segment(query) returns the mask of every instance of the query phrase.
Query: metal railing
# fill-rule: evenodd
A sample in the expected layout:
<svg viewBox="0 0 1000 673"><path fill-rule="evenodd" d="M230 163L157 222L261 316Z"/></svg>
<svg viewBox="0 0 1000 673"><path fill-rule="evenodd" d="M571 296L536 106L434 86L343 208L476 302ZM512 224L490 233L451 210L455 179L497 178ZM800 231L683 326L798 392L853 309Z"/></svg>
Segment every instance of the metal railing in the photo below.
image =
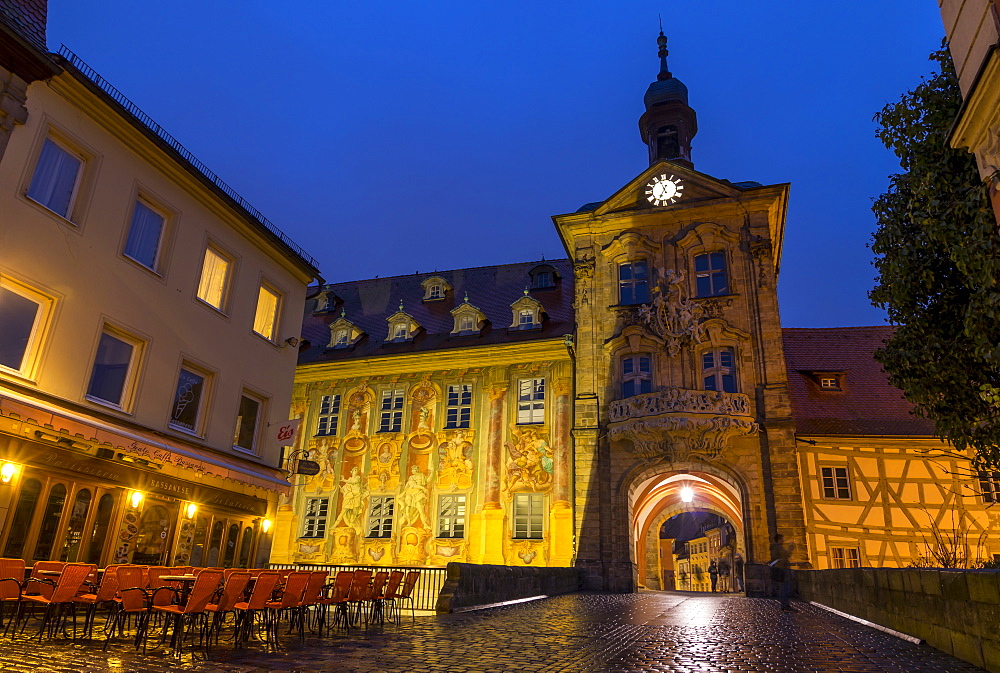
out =
<svg viewBox="0 0 1000 673"><path fill-rule="evenodd" d="M338 571L347 570L369 570L373 572L399 570L405 572L416 570L421 573L412 595L415 609L419 610L434 611L439 593L444 585L447 573L446 568L402 566L347 565L291 564L272 564L268 568L281 570L329 571L331 582Z"/></svg>
<svg viewBox="0 0 1000 673"><path fill-rule="evenodd" d="M318 268L315 260L292 240L182 145L169 133L67 47L63 44L58 53L86 78L116 102L128 113L180 155L182 159L188 163L227 195L241 208L264 227L292 252L314 268Z"/></svg>

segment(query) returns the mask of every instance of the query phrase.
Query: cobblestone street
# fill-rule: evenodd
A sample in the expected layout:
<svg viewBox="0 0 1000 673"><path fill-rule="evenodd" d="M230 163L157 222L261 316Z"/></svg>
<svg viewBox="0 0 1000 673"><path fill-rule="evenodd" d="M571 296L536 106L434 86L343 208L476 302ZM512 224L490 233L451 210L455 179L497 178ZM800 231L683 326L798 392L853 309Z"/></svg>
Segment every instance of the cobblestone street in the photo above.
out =
<svg viewBox="0 0 1000 673"><path fill-rule="evenodd" d="M283 652L269 653L253 648L236 653L223 643L207 661L202 653L185 654L180 660L154 648L144 656L120 641L103 653L100 641L74 643L66 640L39 642L25 637L0 639L0 670L39 673L92 671L114 673L182 671L253 673L267 671L448 672L463 673L506 671L530 672L657 671L685 673L788 672L832 671L914 673L964 673L982 670L925 646L918 646L798 602L798 612L783 613L775 601L737 597L651 592L631 595L577 594L481 611L441 616L418 617L414 625L407 614L401 627L358 629L321 640L312 638L301 644L293 637L286 637Z"/></svg>

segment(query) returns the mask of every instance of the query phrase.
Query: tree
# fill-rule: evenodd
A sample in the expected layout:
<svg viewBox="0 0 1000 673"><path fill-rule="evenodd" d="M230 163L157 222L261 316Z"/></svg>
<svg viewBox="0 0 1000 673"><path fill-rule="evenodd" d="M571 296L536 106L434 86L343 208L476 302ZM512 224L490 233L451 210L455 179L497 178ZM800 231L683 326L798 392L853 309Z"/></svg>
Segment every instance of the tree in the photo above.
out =
<svg viewBox="0 0 1000 673"><path fill-rule="evenodd" d="M874 305L885 308L896 332L875 355L892 381L915 406L917 414L934 421L937 435L950 441L958 452L970 451L977 469L1000 465L1000 257L1000 239L988 200L987 186L979 179L973 153L949 147L948 132L963 103L949 51L943 46L929 57L941 68L896 102L886 105L874 118L881 126L875 135L898 157L904 172L890 176L889 188L872 205L878 223L872 244L878 276L869 297Z"/></svg>

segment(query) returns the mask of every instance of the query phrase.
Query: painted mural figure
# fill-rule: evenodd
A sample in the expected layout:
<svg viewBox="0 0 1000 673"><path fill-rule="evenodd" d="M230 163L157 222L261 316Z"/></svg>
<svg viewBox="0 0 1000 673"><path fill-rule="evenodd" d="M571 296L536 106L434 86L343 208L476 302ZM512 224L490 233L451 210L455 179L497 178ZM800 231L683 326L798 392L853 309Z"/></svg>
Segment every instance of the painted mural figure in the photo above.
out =
<svg viewBox="0 0 1000 673"><path fill-rule="evenodd" d="M418 522L425 523L425 511L428 499L428 478L415 464L399 498L401 523L402 526L416 526Z"/></svg>
<svg viewBox="0 0 1000 673"><path fill-rule="evenodd" d="M358 527L362 509L362 503L364 495L364 488L358 468L353 467L349 478L342 479L341 489L342 497L342 508L341 519L346 526Z"/></svg>
<svg viewBox="0 0 1000 673"><path fill-rule="evenodd" d="M538 435L536 430L528 428L521 431L516 426L512 431L515 441L504 444L511 458L507 466L507 478L504 488L508 491L519 485L534 489L540 488L551 482L554 465L551 449L546 440Z"/></svg>
<svg viewBox="0 0 1000 673"><path fill-rule="evenodd" d="M473 462L471 458L472 444L466 440L464 432L458 431L452 440L443 442L439 446L439 463L438 476L439 482L442 486L453 485L459 488L466 488L470 486L473 467Z"/></svg>

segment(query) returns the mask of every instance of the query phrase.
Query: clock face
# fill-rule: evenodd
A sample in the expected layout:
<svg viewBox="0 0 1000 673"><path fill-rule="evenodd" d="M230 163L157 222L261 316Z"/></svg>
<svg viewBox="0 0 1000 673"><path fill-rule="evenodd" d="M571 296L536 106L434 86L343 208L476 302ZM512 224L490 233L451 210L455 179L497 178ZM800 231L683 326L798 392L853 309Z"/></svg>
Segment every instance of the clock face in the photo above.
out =
<svg viewBox="0 0 1000 673"><path fill-rule="evenodd" d="M661 206L671 204L678 200L682 196L683 186L682 181L673 175L662 174L655 177L647 183L645 192L648 202L656 206Z"/></svg>

